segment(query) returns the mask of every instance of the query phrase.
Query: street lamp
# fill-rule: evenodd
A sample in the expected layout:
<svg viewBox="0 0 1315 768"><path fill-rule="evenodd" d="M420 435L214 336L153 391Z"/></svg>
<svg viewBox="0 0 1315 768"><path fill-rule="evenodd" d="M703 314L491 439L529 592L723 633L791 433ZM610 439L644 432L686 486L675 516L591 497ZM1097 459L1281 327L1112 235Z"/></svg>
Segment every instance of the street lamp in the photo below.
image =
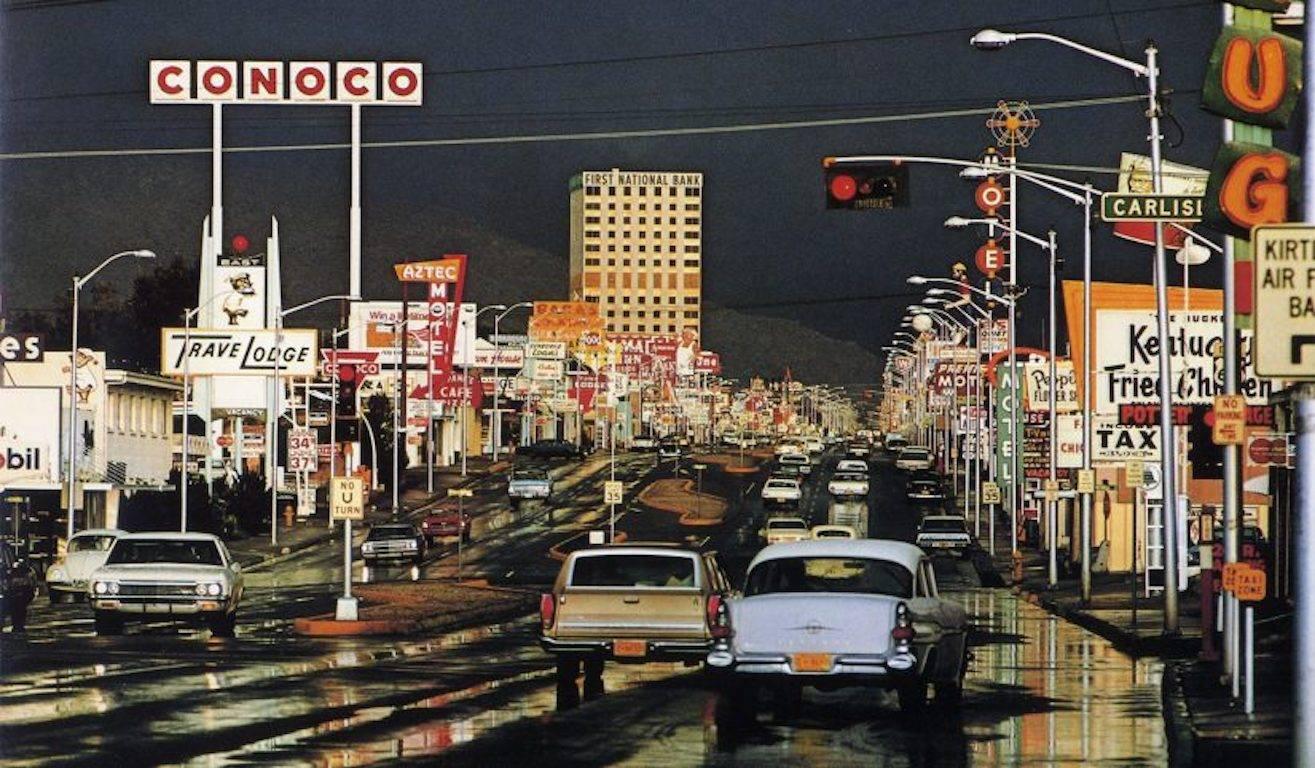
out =
<svg viewBox="0 0 1315 768"><path fill-rule="evenodd" d="M125 257L144 259L153 259L157 256L153 251L144 249L121 251L108 257L84 277L72 276L72 307L68 428L69 432L67 458L67 536L70 541L74 532L76 473L76 423L77 387L76 383L78 347L78 322L80 290L97 274L112 262Z"/></svg>
<svg viewBox="0 0 1315 768"><path fill-rule="evenodd" d="M959 229L974 225L997 227L1008 233L1034 244L1049 254L1049 295L1048 349L1049 367L1048 408L1050 421L1048 479L1052 485L1057 481L1056 472L1057 427L1056 418L1056 265L1058 258L1056 235L1053 229L1049 231L1048 238L1044 239L1012 227L992 218L966 218L952 215L944 221L947 228ZM1046 501L1047 515L1048 583L1052 587L1056 586L1058 577L1057 562L1057 501ZM1010 346L1012 402L1016 402L1021 390L1021 383L1017 375L1016 340L1011 340ZM1013 456L1014 467L1017 468L1020 444L1015 438ZM1018 426L1016 417L1010 428L1016 438ZM1015 307L1010 305L1011 329L1015 319ZM1010 487L1017 492L1016 482L1020 479L1016 473ZM1015 404L1013 415L1018 414ZM1010 254L1011 261L1016 257Z"/></svg>
<svg viewBox="0 0 1315 768"><path fill-rule="evenodd" d="M1178 541L1177 516L1176 459L1173 436L1172 393L1167 290L1167 272L1163 228L1157 225L1155 229L1155 260L1153 268L1156 303L1157 334L1160 341L1158 349L1161 464L1163 492L1165 575L1163 632L1167 635L1176 635L1180 632L1178 597L1178 551L1184 543ZM1159 194L1163 192L1160 119L1162 112L1159 90L1158 50L1152 42L1145 45L1145 64L1102 51L1053 34L1036 32L1008 32L984 28L972 37L971 44L981 50L998 50L1018 40L1038 40L1057 44L1129 71L1147 80L1147 109L1153 192ZM1230 531L1230 520L1225 520L1225 530ZM1225 329L1225 336L1231 336L1230 329Z"/></svg>
<svg viewBox="0 0 1315 768"><path fill-rule="evenodd" d="M492 461L497 462L499 458L501 431L501 414L499 402L501 389L497 386L499 377L498 368L501 346L499 336L499 327L501 320L513 311L520 308L533 308L533 302L518 302L508 307L494 317L494 342L495 346L494 363L494 374L495 378L493 415L494 423L492 445Z"/></svg>
<svg viewBox="0 0 1315 768"><path fill-rule="evenodd" d="M268 407L266 413L266 444L267 472L270 491L270 503L271 525L270 540L272 546L277 546L277 480L278 454L277 427L281 409L280 405L281 393L280 375L281 365L281 353L280 349L283 329L283 319L287 316L322 303L335 300L360 301L360 296L339 294L325 296L287 308L275 307L274 371L271 380Z"/></svg>

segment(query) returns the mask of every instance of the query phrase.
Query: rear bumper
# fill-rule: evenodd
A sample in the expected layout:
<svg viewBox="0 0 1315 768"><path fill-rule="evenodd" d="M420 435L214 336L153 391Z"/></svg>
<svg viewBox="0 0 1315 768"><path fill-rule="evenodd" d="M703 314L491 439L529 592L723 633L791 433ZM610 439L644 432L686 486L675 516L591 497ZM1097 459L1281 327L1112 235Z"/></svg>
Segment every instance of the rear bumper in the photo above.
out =
<svg viewBox="0 0 1315 768"><path fill-rule="evenodd" d="M919 675L919 660L911 650L897 651L887 654L835 654L829 671L800 672L793 669L789 654L735 654L723 645L718 645L707 656L706 661L709 667L721 674L751 678L757 680L788 679L810 684L829 686L862 685L895 685Z"/></svg>
<svg viewBox="0 0 1315 768"><path fill-rule="evenodd" d="M645 656L615 656L612 638L580 638L562 639L540 636L540 646L550 654L565 656L592 657L603 656L617 661L640 663L650 661L683 660L703 660L713 648L713 640L679 639L643 639L646 649ZM641 638L617 638L625 640L635 640Z"/></svg>
<svg viewBox="0 0 1315 768"><path fill-rule="evenodd" d="M367 563L382 562L403 562L416 561L422 558L422 554L418 549L402 552L372 553L362 553L361 557L362 561ZM450 534L454 536L457 534Z"/></svg>

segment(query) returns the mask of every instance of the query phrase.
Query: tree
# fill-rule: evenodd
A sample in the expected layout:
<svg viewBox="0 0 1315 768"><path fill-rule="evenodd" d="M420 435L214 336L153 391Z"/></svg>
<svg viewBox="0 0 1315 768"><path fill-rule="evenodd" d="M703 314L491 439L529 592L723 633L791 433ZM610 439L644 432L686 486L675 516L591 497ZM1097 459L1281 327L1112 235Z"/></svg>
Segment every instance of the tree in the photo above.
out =
<svg viewBox="0 0 1315 768"><path fill-rule="evenodd" d="M377 441L379 456L376 461L368 436L363 436L362 445L363 458L369 453L368 464L372 467L376 484L384 484L391 492L392 482L392 462L395 458L395 436L393 432L393 406L391 397L381 393L376 393L367 400L364 415Z"/></svg>

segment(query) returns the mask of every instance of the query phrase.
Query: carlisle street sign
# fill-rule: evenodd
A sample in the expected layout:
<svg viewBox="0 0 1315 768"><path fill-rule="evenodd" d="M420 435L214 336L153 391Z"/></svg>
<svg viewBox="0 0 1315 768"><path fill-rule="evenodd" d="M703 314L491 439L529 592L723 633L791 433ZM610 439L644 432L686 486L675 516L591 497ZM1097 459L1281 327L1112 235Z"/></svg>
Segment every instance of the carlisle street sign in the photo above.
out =
<svg viewBox="0 0 1315 768"><path fill-rule="evenodd" d="M1116 193L1107 192L1101 196L1101 219L1106 222L1141 221L1161 221L1196 222L1201 220L1203 213L1203 197L1191 195Z"/></svg>

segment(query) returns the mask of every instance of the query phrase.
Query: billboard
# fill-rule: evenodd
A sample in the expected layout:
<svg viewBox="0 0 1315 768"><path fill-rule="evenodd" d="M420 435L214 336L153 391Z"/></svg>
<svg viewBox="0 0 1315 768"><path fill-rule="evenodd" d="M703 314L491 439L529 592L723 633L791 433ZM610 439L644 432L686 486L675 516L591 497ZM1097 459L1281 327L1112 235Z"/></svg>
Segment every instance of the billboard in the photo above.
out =
<svg viewBox="0 0 1315 768"><path fill-rule="evenodd" d="M1026 400L1025 408L1030 411L1049 411L1049 362L1028 362L1023 365L1023 375ZM1071 413L1079 410L1077 383L1073 363L1069 360L1057 360L1055 364L1058 383L1055 395L1057 413Z"/></svg>
<svg viewBox="0 0 1315 768"><path fill-rule="evenodd" d="M107 458L106 454L108 401L105 377L105 353L80 347L76 356L76 373L72 374L73 381L71 395L74 399L76 411L74 448L79 477L104 474ZM57 423L61 432L51 449L58 455L67 450L69 425L67 416L70 393L71 353L47 351L42 362L7 363L4 368L8 383L15 388L52 388L63 394L58 417L48 422L44 429L52 431ZM9 408L0 413L0 424L10 417ZM66 461L67 455L60 456L60 465Z"/></svg>
<svg viewBox="0 0 1315 768"><path fill-rule="evenodd" d="M352 303L349 318L350 330L348 335L351 349L377 353L377 360L382 368L391 368L399 363L398 340L394 333L394 325L401 317L402 301L373 301ZM425 356L430 333L428 328L429 308L425 301L410 301L407 307L406 335L402 341L406 346L408 366L422 368L428 367ZM464 359L466 338L459 334L454 339L454 356L459 360ZM462 313L473 313L477 308L472 304L463 304Z"/></svg>
<svg viewBox="0 0 1315 768"><path fill-rule="evenodd" d="M534 303L533 313L529 319L528 334L532 342L564 342L571 346L576 345L585 332L594 332L601 339L605 332L605 324L598 304L593 302L573 301L538 301Z"/></svg>
<svg viewBox="0 0 1315 768"><path fill-rule="evenodd" d="M318 363L318 332L314 329L283 329L277 342L275 329L241 330L162 328L161 333L161 373L165 375L182 376L186 367L188 376L228 375L247 376L267 376L276 374L287 377L312 377L316 375Z"/></svg>
<svg viewBox="0 0 1315 768"><path fill-rule="evenodd" d="M60 446L62 417L61 402L61 390L56 387L0 387L0 486L21 482L58 482L61 478Z"/></svg>
<svg viewBox="0 0 1315 768"><path fill-rule="evenodd" d="M214 273L214 284L216 288L214 317L216 327L223 329L239 328L251 330L262 329L267 325L265 312L267 291L266 272L263 255L247 256L228 254L218 258Z"/></svg>

